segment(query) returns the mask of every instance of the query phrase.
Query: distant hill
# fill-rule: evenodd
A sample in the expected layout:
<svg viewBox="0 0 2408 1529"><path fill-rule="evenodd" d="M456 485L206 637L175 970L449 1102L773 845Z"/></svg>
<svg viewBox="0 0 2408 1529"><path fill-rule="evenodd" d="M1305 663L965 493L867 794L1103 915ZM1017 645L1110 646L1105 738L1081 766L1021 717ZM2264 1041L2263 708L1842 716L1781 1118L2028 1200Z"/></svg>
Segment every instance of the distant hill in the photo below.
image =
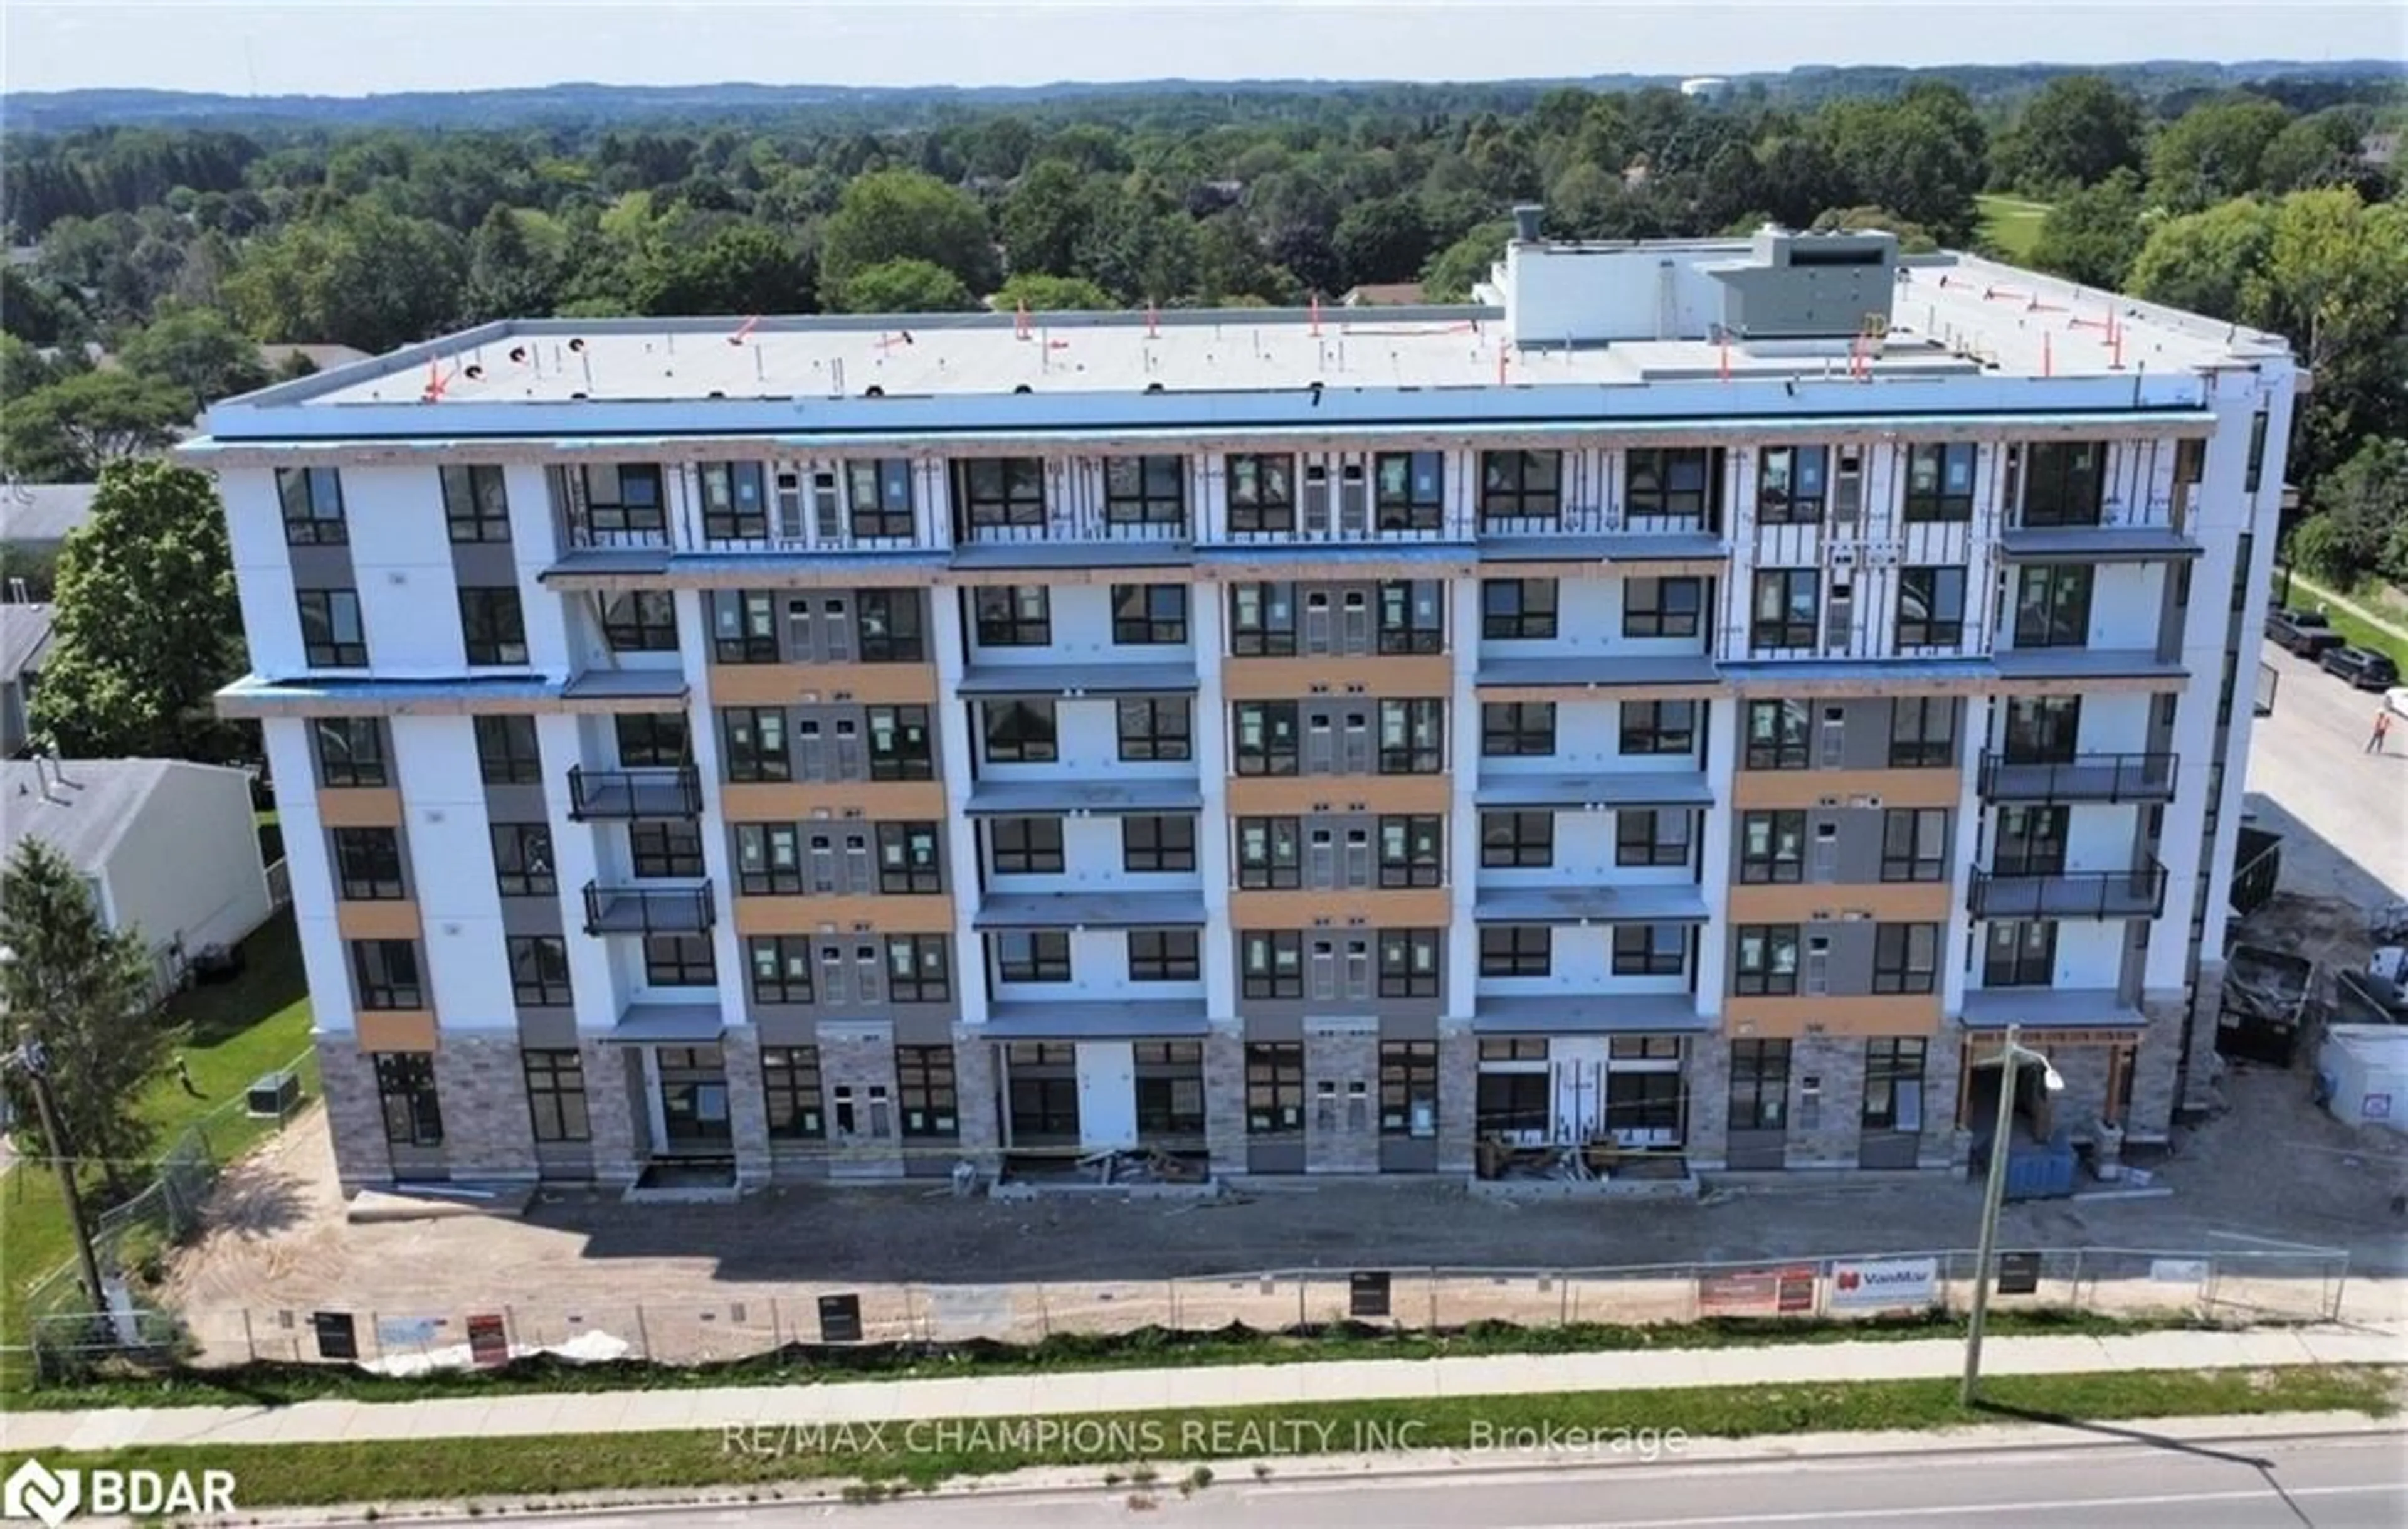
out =
<svg viewBox="0 0 2408 1529"><path fill-rule="evenodd" d="M1605 92L1679 84L1680 75L1614 74L1584 78L1454 82L1285 79L1062 82L1034 86L861 88L813 84L616 85L586 82L464 92L413 92L354 97L293 94L256 96L136 89L13 93L8 99L8 132L61 132L98 126L344 128L374 127L493 128L589 123L771 117L875 118L891 126L910 126L973 111L1025 107L1071 108L1220 98L1231 103L1309 94L1419 109L1519 109L1548 90L1569 86ZM1734 88L1779 101L1810 104L1836 94L1885 94L1917 79L1951 79L1978 98L2017 96L2068 71L2101 73L2146 98L2258 81L2326 81L2362 87L2408 82L2408 66L2397 60L2266 61L2225 65L2172 60L2097 67L2045 64L1976 65L1914 69L1872 65L1807 65L1778 74L1727 75Z"/></svg>

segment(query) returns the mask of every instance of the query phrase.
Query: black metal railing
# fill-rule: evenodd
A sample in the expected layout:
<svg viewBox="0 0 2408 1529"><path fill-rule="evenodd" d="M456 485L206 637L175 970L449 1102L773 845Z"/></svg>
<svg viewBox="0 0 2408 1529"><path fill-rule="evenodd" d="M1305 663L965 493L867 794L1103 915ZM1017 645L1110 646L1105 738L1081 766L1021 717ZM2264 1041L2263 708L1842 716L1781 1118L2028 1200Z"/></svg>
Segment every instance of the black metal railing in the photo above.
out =
<svg viewBox="0 0 2408 1529"><path fill-rule="evenodd" d="M583 891L586 915L585 930L588 934L642 934L699 933L711 928L716 917L711 887L707 881L676 888L611 885L589 881Z"/></svg>
<svg viewBox="0 0 2408 1529"><path fill-rule="evenodd" d="M697 818L703 808L698 769L692 766L642 767L599 770L572 765L568 772L571 800L570 816L573 820L654 818Z"/></svg>
<svg viewBox="0 0 2408 1529"><path fill-rule="evenodd" d="M2148 866L2119 872L2004 873L1976 870L1969 893L1969 911L1976 917L2019 919L2096 919L2157 916L2163 910L2167 875L2163 867L2153 861Z"/></svg>
<svg viewBox="0 0 2408 1529"><path fill-rule="evenodd" d="M2078 754L2069 759L2050 761L2019 760L1993 751L1984 755L1980 776L1980 794L1991 801L2053 802L2169 801L2175 793L2179 757L2172 753L2121 753Z"/></svg>

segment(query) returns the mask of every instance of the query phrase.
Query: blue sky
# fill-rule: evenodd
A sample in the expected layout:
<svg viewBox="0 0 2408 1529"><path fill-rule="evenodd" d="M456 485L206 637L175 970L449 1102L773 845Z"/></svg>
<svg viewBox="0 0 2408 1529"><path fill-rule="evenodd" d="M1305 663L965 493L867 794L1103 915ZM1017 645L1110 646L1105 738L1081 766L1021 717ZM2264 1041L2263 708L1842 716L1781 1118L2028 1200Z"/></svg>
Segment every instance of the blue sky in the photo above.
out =
<svg viewBox="0 0 2408 1529"><path fill-rule="evenodd" d="M946 0L698 0L692 4L560 0L310 0L275 5L229 0L9 0L0 10L0 83L10 91L133 85L238 93L352 94L594 80L619 83L1030 84L1065 79L1262 77L1477 79L1622 72L1711 74L1778 69L1803 63L1934 64L2400 56L2408 46L2408 8L2394 1L2056 0L2019 5L1967 0L1754 0L1747 4L1531 4L1522 0L1026 0L1010 7Z"/></svg>

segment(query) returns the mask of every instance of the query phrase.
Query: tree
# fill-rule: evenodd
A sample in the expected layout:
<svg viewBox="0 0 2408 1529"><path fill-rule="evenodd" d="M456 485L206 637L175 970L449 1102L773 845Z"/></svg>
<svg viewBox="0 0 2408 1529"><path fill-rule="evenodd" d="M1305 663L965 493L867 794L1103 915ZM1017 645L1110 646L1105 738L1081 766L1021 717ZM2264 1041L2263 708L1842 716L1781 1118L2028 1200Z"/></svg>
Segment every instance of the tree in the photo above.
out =
<svg viewBox="0 0 2408 1529"><path fill-rule="evenodd" d="M2071 189L2094 186L2118 171L2141 166L2143 126L2138 106L2131 97L2098 75L2063 75L2050 80L1994 145L1992 156L1997 183L2041 196L2061 196Z"/></svg>
<svg viewBox="0 0 2408 1529"><path fill-rule="evenodd" d="M2158 134L2149 152L2149 189L2153 201L2180 214L2200 211L2229 198L2247 195L2258 189L2261 155L2289 123L2289 113L2277 103L2258 96L2243 94L2195 107Z"/></svg>
<svg viewBox="0 0 2408 1529"><path fill-rule="evenodd" d="M255 344L232 328L222 314L210 309L191 309L168 313L126 340L119 349L119 360L128 370L175 385L188 400L188 412L196 415L216 400L264 386L269 379Z"/></svg>
<svg viewBox="0 0 2408 1529"><path fill-rule="evenodd" d="M715 315L797 313L813 310L813 296L804 258L774 232L757 224L727 223L713 231L699 246L666 244L654 251L635 279L636 308L647 314Z"/></svg>
<svg viewBox="0 0 2408 1529"><path fill-rule="evenodd" d="M2263 263L2272 237L2272 209L2263 203L2243 199L2228 202L2204 212L2168 219L2153 227L2127 276L2130 292L2143 298L2231 322L2243 319L2243 282Z"/></svg>
<svg viewBox="0 0 2408 1529"><path fill-rule="evenodd" d="M2344 108L2317 113L2290 123L2268 143L2258 161L2258 183L2271 195L2352 182L2364 127L2359 113Z"/></svg>
<svg viewBox="0 0 2408 1529"><path fill-rule="evenodd" d="M1951 85L1915 84L1895 102L1843 97L1826 106L1816 119L1817 132L1854 205L1884 208L1928 230L1935 238L1958 245L1970 240L1978 217L1974 198L1986 176L1986 136L1964 94Z"/></svg>
<svg viewBox="0 0 2408 1529"><path fill-rule="evenodd" d="M304 220L249 245L223 287L238 320L255 338L266 340L344 343L375 353L420 340L452 325L460 315L464 290L464 257L460 237L437 223L397 215L372 199L349 202L330 218Z"/></svg>
<svg viewBox="0 0 2408 1529"><path fill-rule="evenodd" d="M0 408L0 452L15 473L33 482L90 482L100 472L104 464L125 456L165 449L193 416L187 397L173 384L119 369L79 373L40 388Z"/></svg>
<svg viewBox="0 0 2408 1529"><path fill-rule="evenodd" d="M1867 206L1827 210L1811 223L1810 232L1885 230L1897 236L1899 251L1904 253L1930 252L1939 247L1932 234L1919 224L1885 208Z"/></svg>
<svg viewBox="0 0 2408 1529"><path fill-rule="evenodd" d="M33 701L32 730L59 754L79 757L187 757L206 752L215 728L208 698L241 669L240 622L222 505L207 476L160 461L120 462L102 470L90 521L68 537L59 562L52 640Z"/></svg>
<svg viewBox="0 0 2408 1529"><path fill-rule="evenodd" d="M2408 552L2408 440L2374 439L2364 441L2351 457L2316 485L2313 493L2314 513L2292 532L2291 559L2320 579L2348 587L2363 575L2379 570L2395 579L2407 571L2400 566L2401 554Z"/></svg>
<svg viewBox="0 0 2408 1529"><path fill-rule="evenodd" d="M1417 201L1411 197L1396 196L1357 203L1345 210L1339 219L1330 240L1341 270L1340 281L1346 286L1411 280L1431 253L1430 236Z"/></svg>
<svg viewBox="0 0 2408 1529"><path fill-rule="evenodd" d="M12 266L0 267L0 327L9 336L39 347L57 344L73 327L78 315L70 303L36 282Z"/></svg>
<svg viewBox="0 0 2408 1529"><path fill-rule="evenodd" d="M844 311L869 311L884 307L849 290L856 276L891 262L927 264L950 273L965 292L990 292L996 283L996 262L984 213L967 194L918 171L888 170L863 176L848 185L822 232L820 281ZM897 278L891 273L881 280L889 290ZM915 275L906 282L924 281Z"/></svg>
<svg viewBox="0 0 2408 1529"><path fill-rule="evenodd" d="M557 262L537 250L529 238L518 209L497 206L491 209L467 240L464 317L474 323L549 315L552 311L558 285Z"/></svg>
<svg viewBox="0 0 2408 1529"><path fill-rule="evenodd" d="M122 1165L144 1159L156 1131L141 1111L143 1093L165 1066L171 1036L150 1014L153 971L143 935L132 930L109 930L80 871L41 837L37 822L11 855L0 886L0 940L15 956L0 969L0 998L18 1036L40 1043L60 1121L79 1160L98 1163L116 1201L127 1193ZM50 1149L28 1083L11 1069L7 1083L22 1143L36 1154Z"/></svg>
<svg viewBox="0 0 2408 1529"><path fill-rule="evenodd" d="M2142 184L2136 173L2121 168L2097 185L2071 193L2053 205L2043 220L2030 257L2034 266L2087 285L2120 290L2145 240Z"/></svg>
<svg viewBox="0 0 2408 1529"><path fill-rule="evenodd" d="M1010 277L995 296L993 307L1009 312L1024 306L1032 312L1113 310L1120 306L1108 292L1087 279L1027 272Z"/></svg>
<svg viewBox="0 0 2408 1529"><path fill-rule="evenodd" d="M2365 206L2353 187L2296 193L2284 198L2275 210L2262 273L2246 290L2243 321L2287 335L2317 382L2295 439L2296 480L2308 483L2342 461L2356 442L2368 436L2408 433L2408 208L2397 203Z"/></svg>
<svg viewBox="0 0 2408 1529"><path fill-rule="evenodd" d="M1494 265L1502 258L1513 230L1511 222L1498 222L1479 226L1431 258L1421 272L1426 300L1446 304L1469 300L1473 283L1485 280Z"/></svg>
<svg viewBox="0 0 2408 1529"><path fill-rule="evenodd" d="M1086 237L1093 213L1082 178L1068 162L1049 158L1033 165L1007 198L1001 212L1002 239L1010 268L1015 273L1074 274L1076 251Z"/></svg>
<svg viewBox="0 0 2408 1529"><path fill-rule="evenodd" d="M981 306L956 273L927 260L905 258L887 261L855 270L844 283L843 311L868 313L917 313L975 310Z"/></svg>

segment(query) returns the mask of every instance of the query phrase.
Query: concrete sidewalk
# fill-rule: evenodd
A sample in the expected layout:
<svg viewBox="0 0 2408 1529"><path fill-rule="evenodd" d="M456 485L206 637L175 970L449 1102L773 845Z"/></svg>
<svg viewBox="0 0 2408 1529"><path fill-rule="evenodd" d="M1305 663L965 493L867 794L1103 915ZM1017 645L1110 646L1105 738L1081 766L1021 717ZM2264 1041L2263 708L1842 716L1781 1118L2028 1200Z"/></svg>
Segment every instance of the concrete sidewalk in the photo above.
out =
<svg viewBox="0 0 2408 1529"><path fill-rule="evenodd" d="M1942 1378L1961 1373L1962 1344L1942 1339L1772 1345L1742 1348L1056 1373L941 1379L434 1399L394 1403L313 1401L284 1407L186 1407L5 1415L7 1446L17 1451L193 1444L249 1444L647 1432L802 1423L1096 1413L1388 1399ZM2399 1332L2321 1328L2212 1333L2171 1332L2107 1337L2000 1337L1985 1347L1985 1374L2016 1375L2408 1363L2408 1343Z"/></svg>

